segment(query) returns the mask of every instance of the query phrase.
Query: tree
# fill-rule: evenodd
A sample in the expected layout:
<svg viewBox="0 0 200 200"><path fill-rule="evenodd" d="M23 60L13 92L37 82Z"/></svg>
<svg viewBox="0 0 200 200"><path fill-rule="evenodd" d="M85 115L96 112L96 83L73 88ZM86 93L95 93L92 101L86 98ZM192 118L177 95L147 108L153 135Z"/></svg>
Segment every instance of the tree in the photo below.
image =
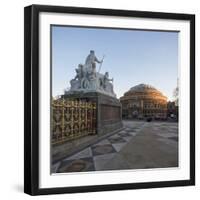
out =
<svg viewBox="0 0 200 200"><path fill-rule="evenodd" d="M174 99L176 107L177 105L178 107L179 93L178 80L177 81L177 87L174 89L173 94Z"/></svg>

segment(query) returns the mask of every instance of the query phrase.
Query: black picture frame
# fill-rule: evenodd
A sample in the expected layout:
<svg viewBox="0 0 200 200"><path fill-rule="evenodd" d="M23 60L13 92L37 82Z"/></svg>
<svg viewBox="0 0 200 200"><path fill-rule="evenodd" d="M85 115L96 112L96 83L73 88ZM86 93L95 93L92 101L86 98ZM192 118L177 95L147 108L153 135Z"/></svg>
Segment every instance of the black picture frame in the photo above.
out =
<svg viewBox="0 0 200 200"><path fill-rule="evenodd" d="M164 187L195 185L195 183L195 15L189 14L162 13L160 12L150 12L123 10L100 9L94 8L72 7L37 5L33 5L25 7L24 12L24 192L31 195L40 195L53 194L68 193L87 192L132 189L153 188ZM73 187L39 188L39 12L65 13L84 14L107 16L115 16L134 17L158 19L183 20L188 20L190 23L190 180L185 180L154 182L119 184L100 185Z"/></svg>

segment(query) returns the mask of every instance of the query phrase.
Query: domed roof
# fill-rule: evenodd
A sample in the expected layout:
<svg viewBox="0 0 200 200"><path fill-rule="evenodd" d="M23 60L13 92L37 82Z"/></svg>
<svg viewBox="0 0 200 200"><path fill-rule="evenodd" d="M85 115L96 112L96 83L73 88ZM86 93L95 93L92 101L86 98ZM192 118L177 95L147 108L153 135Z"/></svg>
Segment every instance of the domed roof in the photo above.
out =
<svg viewBox="0 0 200 200"><path fill-rule="evenodd" d="M135 92L143 92L149 90L157 91L158 93L158 90L154 87L150 85L146 84L141 84L137 85L129 89L131 90L128 91Z"/></svg>
<svg viewBox="0 0 200 200"><path fill-rule="evenodd" d="M166 96L162 94L162 92L158 90L154 87L150 85L146 84L140 84L131 88L126 92L123 94L125 95L120 98L121 100L134 99L149 99L162 100L167 101L167 97Z"/></svg>

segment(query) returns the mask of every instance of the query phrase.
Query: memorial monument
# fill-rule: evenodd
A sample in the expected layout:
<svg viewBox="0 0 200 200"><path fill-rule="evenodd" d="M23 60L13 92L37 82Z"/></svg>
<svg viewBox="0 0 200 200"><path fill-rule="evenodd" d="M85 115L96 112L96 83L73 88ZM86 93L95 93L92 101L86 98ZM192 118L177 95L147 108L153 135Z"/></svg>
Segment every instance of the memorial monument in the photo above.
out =
<svg viewBox="0 0 200 200"><path fill-rule="evenodd" d="M83 93L92 92L97 92L105 94L109 96L116 97L113 90L113 83L112 85L113 79L109 79L109 73L105 71L105 74L102 74L98 71L97 73L96 66L96 62L100 64L99 69L100 69L103 62L103 59L100 61L96 58L95 53L92 49L87 57L84 66L83 64L79 64L77 69L75 69L76 73L76 76L70 81L71 87L69 91L67 91L67 94L71 93L80 92L85 92Z"/></svg>
<svg viewBox="0 0 200 200"><path fill-rule="evenodd" d="M113 78L111 79L108 72L100 73L101 65L102 67L104 56L102 60L98 60L95 55L95 51L91 50L88 56L87 56L84 64L78 64L78 66L75 70L76 73L74 78L70 82L70 89L63 94L63 98L74 99L86 101L91 101L96 104L97 118L96 120L97 134L103 134L114 131L118 129L122 128L121 105L120 101L116 98L116 94L114 93L113 84ZM97 71L97 64L99 65Z"/></svg>

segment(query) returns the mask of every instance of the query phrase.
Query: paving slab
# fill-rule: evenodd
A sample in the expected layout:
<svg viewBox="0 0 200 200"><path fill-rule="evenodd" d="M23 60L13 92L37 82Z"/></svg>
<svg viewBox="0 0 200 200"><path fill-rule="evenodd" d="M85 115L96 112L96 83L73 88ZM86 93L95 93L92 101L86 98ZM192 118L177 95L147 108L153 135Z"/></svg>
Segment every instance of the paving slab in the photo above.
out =
<svg viewBox="0 0 200 200"><path fill-rule="evenodd" d="M156 133L154 132L154 128L153 123L149 123L146 127L141 130L140 133L135 136L134 139L129 142L122 150L118 152L118 154L105 165L105 169L119 169L123 166L128 169L131 166L132 169L138 169L157 168L178 167L178 145L177 141L170 141L168 137L161 137ZM168 130L165 130L166 135L168 132ZM122 162L124 162L127 164L122 165Z"/></svg>

